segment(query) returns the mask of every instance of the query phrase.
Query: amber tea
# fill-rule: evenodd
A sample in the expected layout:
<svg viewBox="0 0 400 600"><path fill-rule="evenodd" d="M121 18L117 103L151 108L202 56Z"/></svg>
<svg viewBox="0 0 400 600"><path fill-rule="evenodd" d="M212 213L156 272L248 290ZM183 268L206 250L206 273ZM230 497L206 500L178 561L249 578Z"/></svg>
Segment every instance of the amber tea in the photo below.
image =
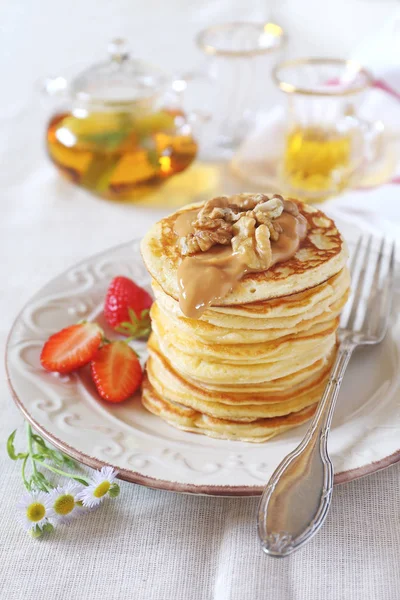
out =
<svg viewBox="0 0 400 600"><path fill-rule="evenodd" d="M160 186L165 179L187 168L195 158L197 151L197 144L186 128L183 112L167 110L161 110L157 112L142 114L126 112L94 112L81 116L71 113L58 114L50 121L47 132L47 146L50 157L62 174L75 183L84 187L97 194L112 200L128 200L138 198Z"/></svg>

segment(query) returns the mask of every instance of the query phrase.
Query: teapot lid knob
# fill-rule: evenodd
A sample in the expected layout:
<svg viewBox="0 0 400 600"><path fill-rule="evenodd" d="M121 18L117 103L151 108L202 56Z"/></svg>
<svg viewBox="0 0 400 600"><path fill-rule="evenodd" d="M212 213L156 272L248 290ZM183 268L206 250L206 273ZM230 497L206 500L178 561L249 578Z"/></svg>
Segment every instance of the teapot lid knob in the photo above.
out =
<svg viewBox="0 0 400 600"><path fill-rule="evenodd" d="M128 46L126 41L122 38L115 38L109 43L108 48L109 53L112 61L119 63L123 62L129 58Z"/></svg>

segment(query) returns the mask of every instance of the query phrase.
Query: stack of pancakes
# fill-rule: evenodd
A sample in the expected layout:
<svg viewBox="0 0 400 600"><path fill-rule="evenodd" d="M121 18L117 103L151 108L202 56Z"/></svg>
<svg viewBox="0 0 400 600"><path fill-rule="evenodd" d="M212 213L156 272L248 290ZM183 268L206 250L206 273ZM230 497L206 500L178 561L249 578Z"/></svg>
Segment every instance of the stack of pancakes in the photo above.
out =
<svg viewBox="0 0 400 600"><path fill-rule="evenodd" d="M177 270L182 259L174 230L174 223L178 215L197 206L192 205L160 221L148 232L142 243L143 259L153 279L152 284L156 300L151 310L153 332L149 340L149 356L143 385L142 402L146 408L177 428L220 438L256 442L262 442L279 433L302 423L312 416L325 386L336 351L336 336L340 312L347 299L349 288L349 274L346 266L347 254L343 241L333 221L316 208L298 203L299 210L308 221L307 235L295 255L285 262L276 264L266 271L247 274L230 293L207 309L199 319L186 318L180 310Z"/></svg>

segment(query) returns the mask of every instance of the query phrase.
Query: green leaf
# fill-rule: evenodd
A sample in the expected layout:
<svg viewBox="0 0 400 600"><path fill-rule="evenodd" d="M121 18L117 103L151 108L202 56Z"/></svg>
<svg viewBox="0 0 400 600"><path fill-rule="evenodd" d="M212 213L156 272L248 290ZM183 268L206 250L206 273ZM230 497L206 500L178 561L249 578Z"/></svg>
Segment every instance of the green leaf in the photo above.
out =
<svg viewBox="0 0 400 600"><path fill-rule="evenodd" d="M17 430L14 430L10 435L8 438L7 443L7 452L10 459L15 461L16 460L23 459L27 457L29 455L26 453L16 453L14 444L14 440L16 433Z"/></svg>
<svg viewBox="0 0 400 600"><path fill-rule="evenodd" d="M78 466L75 460L69 457L62 453L63 463L72 468L76 468Z"/></svg>
<svg viewBox="0 0 400 600"><path fill-rule="evenodd" d="M48 449L47 453L46 453L48 458L50 458L54 462L59 465L62 465L63 463L64 462L62 453L52 449Z"/></svg>
<svg viewBox="0 0 400 600"><path fill-rule="evenodd" d="M159 157L160 159L159 154L157 150L155 149L148 149L147 152L147 157L150 164L155 167L159 167L160 166Z"/></svg>
<svg viewBox="0 0 400 600"><path fill-rule="evenodd" d="M103 146L103 149L109 150L113 150L117 148L123 140L127 138L130 132L120 130L122 131L109 131L92 134L84 135L80 137L81 141L97 145Z"/></svg>
<svg viewBox="0 0 400 600"><path fill-rule="evenodd" d="M126 321L122 322L116 329L117 332L128 336L132 339L139 338L145 338L150 334L151 330L151 321L149 315L149 309L143 309L139 319L138 317L133 309L129 307L128 312L130 318L130 322Z"/></svg>
<svg viewBox="0 0 400 600"><path fill-rule="evenodd" d="M46 457L47 459L47 455L44 451L44 453L36 454L38 453L33 454L32 457L34 460L43 461Z"/></svg>
<svg viewBox="0 0 400 600"><path fill-rule="evenodd" d="M54 526L50 523L45 523L43 527L43 532L46 533L50 533L54 530Z"/></svg>
<svg viewBox="0 0 400 600"><path fill-rule="evenodd" d="M122 322L120 325L120 327L133 331L137 329L137 324L130 322Z"/></svg>
<svg viewBox="0 0 400 600"><path fill-rule="evenodd" d="M134 324L138 324L139 322L139 320L137 316L135 311L131 308L129 308L128 311L129 316L132 323Z"/></svg>
<svg viewBox="0 0 400 600"><path fill-rule="evenodd" d="M38 538L42 536L43 534L43 532L41 528L36 525L35 527L29 530L29 533L32 538ZM43 528L44 529L45 525Z"/></svg>
<svg viewBox="0 0 400 600"><path fill-rule="evenodd" d="M71 458L67 456L60 451L51 449L49 449L48 456L51 459L57 464L61 466L62 465L64 464L72 468L76 467L76 462Z"/></svg>
<svg viewBox="0 0 400 600"><path fill-rule="evenodd" d="M49 488L53 488L55 487L40 471L36 471L36 473L32 475L31 480L31 485L33 485L37 487L43 491L47 492Z"/></svg>
<svg viewBox="0 0 400 600"><path fill-rule="evenodd" d="M114 483L110 486L109 492L108 492L110 497L113 498L115 498L119 496L120 492L120 487L118 484Z"/></svg>
<svg viewBox="0 0 400 600"><path fill-rule="evenodd" d="M38 491L36 490L38 490L46 492L48 491L47 488L37 481L35 475L32 475L32 476L29 482L30 488L32 490Z"/></svg>
<svg viewBox="0 0 400 600"><path fill-rule="evenodd" d="M77 481L83 485L87 487L89 485L87 481L83 479L79 478L75 476L74 475L74 480Z"/></svg>
<svg viewBox="0 0 400 600"><path fill-rule="evenodd" d="M81 181L81 185L90 189L95 188L95 190L99 192L104 191L108 188L112 173L117 164L120 159L119 155L103 153L103 155L98 154L92 159L82 177Z"/></svg>
<svg viewBox="0 0 400 600"><path fill-rule="evenodd" d="M76 467L77 463L71 458L59 451L51 448L47 445L42 437L36 434L32 434L32 438L40 448L42 458L49 458L59 465L64 464L72 468Z"/></svg>
<svg viewBox="0 0 400 600"><path fill-rule="evenodd" d="M17 460L17 455L15 451L14 442L15 435L17 430L14 430L10 435L8 438L7 443L7 450L9 457L13 460Z"/></svg>
<svg viewBox="0 0 400 600"><path fill-rule="evenodd" d="M32 438L36 443L42 447L47 448L47 446L43 438L37 434L36 434L32 432Z"/></svg>

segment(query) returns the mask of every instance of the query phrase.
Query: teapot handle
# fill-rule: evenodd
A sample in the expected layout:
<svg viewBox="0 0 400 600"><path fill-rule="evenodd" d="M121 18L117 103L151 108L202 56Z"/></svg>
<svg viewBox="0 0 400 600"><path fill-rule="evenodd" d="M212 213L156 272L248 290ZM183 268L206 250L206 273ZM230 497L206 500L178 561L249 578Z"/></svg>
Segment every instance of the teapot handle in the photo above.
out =
<svg viewBox="0 0 400 600"><path fill-rule="evenodd" d="M360 168L356 174L356 181L357 187L362 188L374 187L390 181L395 173L396 169L396 153L393 146L393 141L387 133L382 122L378 120L374 121L369 121L360 119L359 124L363 138L363 161Z"/></svg>
<svg viewBox="0 0 400 600"><path fill-rule="evenodd" d="M385 132L384 126L381 120L373 121L368 121L360 119L359 121L364 137L364 155L367 163L371 163L377 159Z"/></svg>
<svg viewBox="0 0 400 600"><path fill-rule="evenodd" d="M187 72L177 76L174 78L172 86L175 93L179 96L183 97L183 103L188 121L194 126L205 124L212 120L212 116L211 112L200 108L201 107L186 107L185 94L186 90L191 88L194 83L200 83L201 87L206 86L211 86L213 81L211 75L201 68L200 67L199 69Z"/></svg>

